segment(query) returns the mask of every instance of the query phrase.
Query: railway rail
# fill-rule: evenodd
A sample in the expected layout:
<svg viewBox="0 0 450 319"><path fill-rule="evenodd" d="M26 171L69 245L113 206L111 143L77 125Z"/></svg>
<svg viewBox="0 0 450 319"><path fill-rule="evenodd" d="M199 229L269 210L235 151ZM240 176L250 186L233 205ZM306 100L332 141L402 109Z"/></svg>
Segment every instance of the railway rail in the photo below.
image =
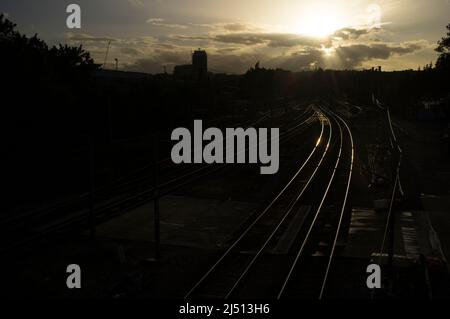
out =
<svg viewBox="0 0 450 319"><path fill-rule="evenodd" d="M324 297L341 233L343 223L348 211L348 199L352 176L354 155L354 147L352 133L345 120L333 112L322 107L317 107L316 112L320 114L321 130L316 142L311 151L293 176L269 204L257 214L254 220L230 245L227 249L186 294L184 298L292 298L315 295L319 299Z"/></svg>

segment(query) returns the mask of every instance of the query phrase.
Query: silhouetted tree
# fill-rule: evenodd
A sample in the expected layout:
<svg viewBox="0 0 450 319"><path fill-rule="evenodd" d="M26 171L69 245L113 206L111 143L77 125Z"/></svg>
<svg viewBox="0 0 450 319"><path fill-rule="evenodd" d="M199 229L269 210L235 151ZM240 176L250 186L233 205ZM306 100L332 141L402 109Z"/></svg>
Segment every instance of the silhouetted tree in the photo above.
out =
<svg viewBox="0 0 450 319"><path fill-rule="evenodd" d="M6 70L10 70L14 74L19 75L23 72L25 73L38 74L42 76L52 73L56 73L63 76L72 76L74 71L91 71L99 68L99 65L95 64L89 53L81 47L73 47L66 45L53 46L50 50L46 43L38 38L37 34L30 38L20 34L16 29L16 25L1 14L0 17L0 47L3 57L1 63L4 64Z"/></svg>
<svg viewBox="0 0 450 319"><path fill-rule="evenodd" d="M0 14L0 39L9 38L17 34L17 33L15 30L16 25L7 19L5 18L3 14Z"/></svg>
<svg viewBox="0 0 450 319"><path fill-rule="evenodd" d="M446 36L444 37L439 41L438 42L438 46L435 50L440 53L436 63L436 68L439 69L445 69L450 70L450 24L449 24L445 27L448 31Z"/></svg>
<svg viewBox="0 0 450 319"><path fill-rule="evenodd" d="M91 71L97 69L100 65L95 64L93 59L91 57L89 52L83 50L82 46L76 47L65 45L64 46L60 44L58 47L54 46L49 50L49 54L52 61L55 65L56 69L62 72L70 72L71 69L75 69Z"/></svg>

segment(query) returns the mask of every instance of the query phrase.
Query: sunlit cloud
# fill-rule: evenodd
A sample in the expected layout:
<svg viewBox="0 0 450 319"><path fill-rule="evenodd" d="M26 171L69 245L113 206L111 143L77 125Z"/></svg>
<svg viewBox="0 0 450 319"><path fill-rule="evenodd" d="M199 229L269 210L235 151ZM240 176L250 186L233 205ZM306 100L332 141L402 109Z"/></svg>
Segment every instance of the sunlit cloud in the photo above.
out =
<svg viewBox="0 0 450 319"><path fill-rule="evenodd" d="M171 28L186 29L189 27L187 26L182 24L172 23L166 22L165 19L159 18L149 18L151 19L147 19L146 23L147 23L154 26L164 27Z"/></svg>

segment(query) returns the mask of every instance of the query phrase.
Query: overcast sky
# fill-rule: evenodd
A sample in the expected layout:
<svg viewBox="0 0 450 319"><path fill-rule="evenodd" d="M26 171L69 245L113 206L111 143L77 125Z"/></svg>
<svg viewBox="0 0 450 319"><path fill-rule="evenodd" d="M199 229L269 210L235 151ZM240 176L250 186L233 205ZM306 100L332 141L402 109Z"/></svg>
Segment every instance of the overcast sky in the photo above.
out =
<svg viewBox="0 0 450 319"><path fill-rule="evenodd" d="M112 42L107 66L112 67L115 58L119 59L121 69L156 73L162 72L164 64L169 71L177 64L189 63L191 50L201 47L208 52L210 70L217 72L242 73L258 61L265 67L279 67L295 71L309 69L316 66L338 69L358 69L381 65L385 70L414 69L436 59L436 54L433 50L437 42L445 33L445 27L450 21L450 0L382 0L378 1L348 0L321 1L317 0L74 0L70 1L52 0L1 0L0 10L18 25L18 30L32 36L35 32L50 44L62 43L83 44L92 54L98 63L103 63L108 41ZM82 28L77 31L66 29L66 6L71 3L80 4L82 11Z"/></svg>

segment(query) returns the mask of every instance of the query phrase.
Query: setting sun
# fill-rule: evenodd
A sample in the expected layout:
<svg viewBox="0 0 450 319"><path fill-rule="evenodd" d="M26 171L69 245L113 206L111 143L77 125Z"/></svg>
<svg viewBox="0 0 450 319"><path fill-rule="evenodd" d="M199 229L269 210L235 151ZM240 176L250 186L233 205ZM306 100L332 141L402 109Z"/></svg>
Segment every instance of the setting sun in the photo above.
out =
<svg viewBox="0 0 450 319"><path fill-rule="evenodd" d="M298 21L295 27L295 32L308 36L315 37L323 37L327 36L331 34L340 28L344 27L346 24L343 18L338 9L332 6L321 4L314 4L301 13Z"/></svg>

